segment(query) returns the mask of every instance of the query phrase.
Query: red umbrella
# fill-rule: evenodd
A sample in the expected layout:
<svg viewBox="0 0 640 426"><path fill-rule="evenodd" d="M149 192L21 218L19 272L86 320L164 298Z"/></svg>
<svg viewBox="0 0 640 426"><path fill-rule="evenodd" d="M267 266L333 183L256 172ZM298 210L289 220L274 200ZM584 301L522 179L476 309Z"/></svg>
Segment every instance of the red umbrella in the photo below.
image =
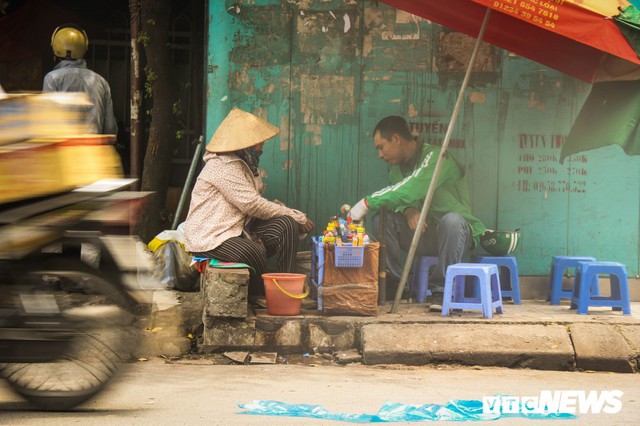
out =
<svg viewBox="0 0 640 426"><path fill-rule="evenodd" d="M628 76L630 71L640 72L640 59L611 17L619 13L619 7L629 7L628 0L382 0L383 2L427 19L454 30L476 37L479 32L485 12L489 9L493 10L484 38L485 41L588 82L616 79L639 79L639 74Z"/></svg>
<svg viewBox="0 0 640 426"><path fill-rule="evenodd" d="M381 0L385 3L477 38L475 46L455 105L430 186L427 193L391 311L395 313L404 288L426 218L447 149L480 44L483 40L589 82L611 80L640 79L640 59L611 17L619 13L619 7L632 7L626 0Z"/></svg>

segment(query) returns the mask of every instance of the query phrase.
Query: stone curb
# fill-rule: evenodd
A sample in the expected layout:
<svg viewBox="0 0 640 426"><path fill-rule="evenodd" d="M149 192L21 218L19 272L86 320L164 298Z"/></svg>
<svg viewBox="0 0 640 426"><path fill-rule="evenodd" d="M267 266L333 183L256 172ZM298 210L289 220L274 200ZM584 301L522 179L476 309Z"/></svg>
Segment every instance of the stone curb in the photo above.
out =
<svg viewBox="0 0 640 426"><path fill-rule="evenodd" d="M421 365L440 363L541 369L546 370L572 370L575 366L574 352L569 335L565 327L560 325L543 325L533 324L511 325L495 324L464 326L453 324L425 325L420 324L372 324L362 327L363 350L363 359L366 364L396 364Z"/></svg>
<svg viewBox="0 0 640 426"><path fill-rule="evenodd" d="M576 356L576 367L583 370L594 370L627 373L638 372L638 366L637 359L638 353L630 346L625 336L621 333L620 326L601 324L572 324L569 328ZM635 335L632 328L628 327L628 333L631 338L640 337L640 328L636 327Z"/></svg>
<svg viewBox="0 0 640 426"><path fill-rule="evenodd" d="M579 369L630 373L639 371L640 349L640 325L598 324L517 323L513 324L497 323L369 323L296 317L271 319L258 317L254 319L219 319L214 327L205 331L202 351L241 350L276 351L283 354L319 352L323 353L355 349L362 353L366 365L384 364L424 365L441 363L568 371Z"/></svg>
<svg viewBox="0 0 640 426"><path fill-rule="evenodd" d="M214 352L244 350L277 352L281 354L323 353L356 350L362 353L364 364L392 364L421 365L442 363L554 370L588 370L632 373L640 371L640 323L629 322L632 318L623 317L592 322L557 320L534 321L519 319L496 321L470 318L465 321L451 318L448 322L427 318L414 318L408 315L395 317L325 317L315 316L278 317L260 315L244 318L211 318L205 323L198 350L202 352ZM153 313L148 335L149 347L143 351L172 356L187 352L192 343L185 337L189 334L198 335L203 323L203 301L200 293L181 294L179 302L166 303L164 308Z"/></svg>

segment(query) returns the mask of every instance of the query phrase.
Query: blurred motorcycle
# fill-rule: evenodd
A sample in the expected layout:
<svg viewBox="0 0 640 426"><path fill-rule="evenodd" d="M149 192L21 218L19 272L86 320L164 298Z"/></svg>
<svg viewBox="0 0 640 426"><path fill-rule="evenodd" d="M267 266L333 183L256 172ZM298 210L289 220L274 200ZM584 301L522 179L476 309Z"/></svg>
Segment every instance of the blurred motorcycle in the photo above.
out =
<svg viewBox="0 0 640 426"><path fill-rule="evenodd" d="M148 194L123 190L133 182L126 179L112 179L99 182L62 194L0 205L0 377L6 380L13 390L42 409L51 410L67 410L80 404L104 389L124 364L129 361L140 340L139 322L149 305L140 296L149 282L141 282L145 267L151 268L137 250L138 242L128 233L137 215L138 208Z"/></svg>

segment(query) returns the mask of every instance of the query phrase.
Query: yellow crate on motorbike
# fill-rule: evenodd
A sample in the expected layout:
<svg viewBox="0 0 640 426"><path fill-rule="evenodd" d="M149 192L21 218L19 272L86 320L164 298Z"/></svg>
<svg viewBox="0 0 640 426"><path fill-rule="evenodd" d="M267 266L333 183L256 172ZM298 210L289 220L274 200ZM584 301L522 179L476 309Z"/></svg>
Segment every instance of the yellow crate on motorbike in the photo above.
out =
<svg viewBox="0 0 640 426"><path fill-rule="evenodd" d="M113 145L116 136L110 135L80 135L66 138L58 143L57 150L64 184L72 187L83 186L101 179L114 178L120 178L124 176L119 155Z"/></svg>
<svg viewBox="0 0 640 426"><path fill-rule="evenodd" d="M82 134L88 132L87 114L92 104L85 93L63 92L51 92L47 93L32 93L8 94L6 98L0 99L0 145L42 137L60 136Z"/></svg>
<svg viewBox="0 0 640 426"><path fill-rule="evenodd" d="M103 179L124 177L119 156L112 144L115 136L107 135L79 135L74 137L35 139L23 142L0 146L0 203L9 202L67 191Z"/></svg>
<svg viewBox="0 0 640 426"><path fill-rule="evenodd" d="M8 202L58 192L62 186L61 177L62 173L57 156L55 144L37 144L25 142L0 147L0 202Z"/></svg>

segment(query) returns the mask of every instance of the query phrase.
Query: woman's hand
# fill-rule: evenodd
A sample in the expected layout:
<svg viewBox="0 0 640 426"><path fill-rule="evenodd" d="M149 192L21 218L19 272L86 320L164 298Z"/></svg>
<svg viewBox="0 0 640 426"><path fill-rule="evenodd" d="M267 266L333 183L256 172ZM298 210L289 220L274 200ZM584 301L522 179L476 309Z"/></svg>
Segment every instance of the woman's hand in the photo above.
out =
<svg viewBox="0 0 640 426"><path fill-rule="evenodd" d="M301 234L305 234L309 232L313 229L314 225L314 223L308 218L306 218L306 223L304 224L299 224L299 231Z"/></svg>

